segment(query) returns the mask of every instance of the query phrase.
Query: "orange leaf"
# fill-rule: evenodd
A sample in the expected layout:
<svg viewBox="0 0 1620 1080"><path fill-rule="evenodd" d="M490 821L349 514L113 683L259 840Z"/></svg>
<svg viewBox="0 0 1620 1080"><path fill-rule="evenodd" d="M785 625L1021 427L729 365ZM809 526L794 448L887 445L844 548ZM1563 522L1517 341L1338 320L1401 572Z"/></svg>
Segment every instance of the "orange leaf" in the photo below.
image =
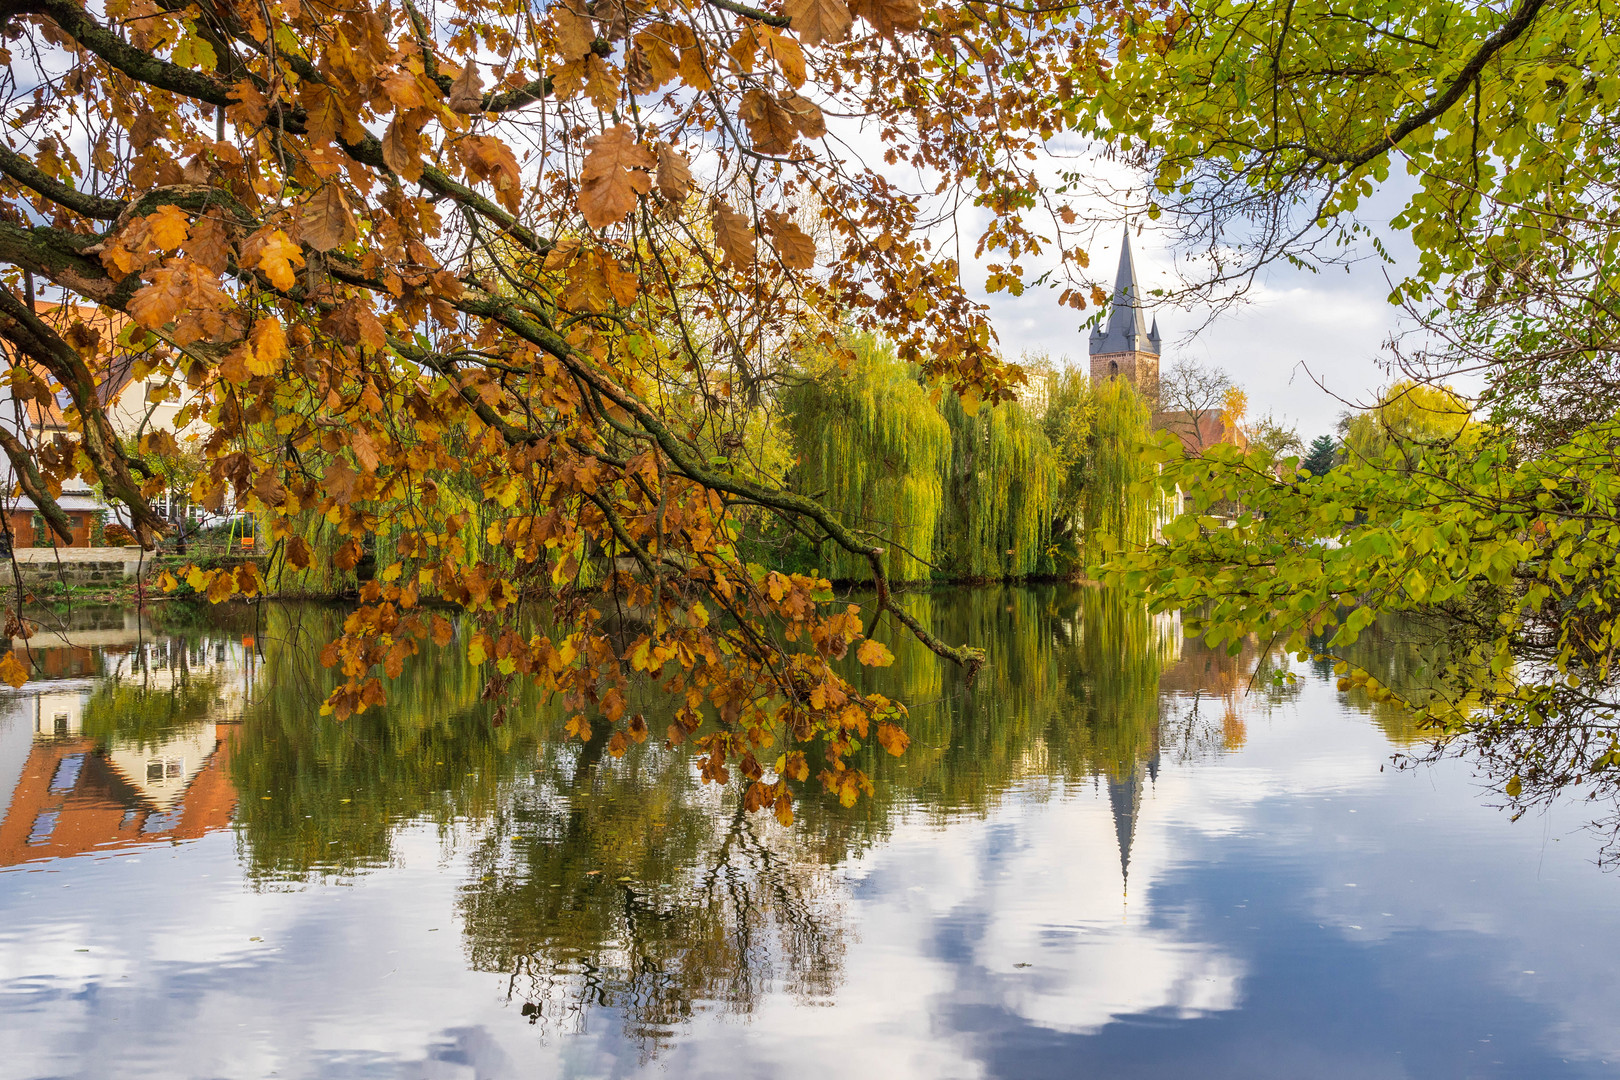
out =
<svg viewBox="0 0 1620 1080"><path fill-rule="evenodd" d="M588 18L572 9L573 5L556 3L549 8L560 57L565 61L579 58L589 52L596 37L595 28ZM580 0L574 0L574 4L578 4Z"/></svg>
<svg viewBox="0 0 1620 1080"><path fill-rule="evenodd" d="M645 170L657 165L656 157L636 142L633 130L627 125L617 125L586 141L588 153L584 164L579 204L588 224L596 229L618 222L635 208L638 194L645 194L650 190L651 180Z"/></svg>
<svg viewBox="0 0 1620 1080"><path fill-rule="evenodd" d="M616 70L608 66L600 56L592 53L585 57L584 66L585 89L593 104L604 112L612 110L618 99L619 78Z"/></svg>
<svg viewBox="0 0 1620 1080"><path fill-rule="evenodd" d="M521 178L517 161L511 149L495 136L475 136L464 140L468 173L477 179L490 182L502 204L511 212L516 212L520 204L521 194Z"/></svg>
<svg viewBox="0 0 1620 1080"><path fill-rule="evenodd" d="M878 725L877 737L879 742L887 752L894 756L902 756L910 744L909 736L899 727L886 721L880 721Z"/></svg>
<svg viewBox="0 0 1620 1080"><path fill-rule="evenodd" d="M180 310L191 291L190 277L184 262L173 261L168 265L151 272L152 282L134 293L128 304L128 313L141 325L149 329L158 329L171 321Z"/></svg>
<svg viewBox="0 0 1620 1080"><path fill-rule="evenodd" d="M432 633L435 644L441 647L447 646L453 638L454 628L450 621L444 617L435 615L432 624Z"/></svg>
<svg viewBox="0 0 1620 1080"><path fill-rule="evenodd" d="M251 375L267 375L275 371L282 360L290 355L285 334L281 323L274 318L260 318L253 327L252 338L253 359L248 365Z"/></svg>
<svg viewBox="0 0 1620 1080"><path fill-rule="evenodd" d="M802 86L806 79L805 59L799 43L789 36L781 34L773 34L766 42L767 51L776 62L789 84L796 88Z"/></svg>

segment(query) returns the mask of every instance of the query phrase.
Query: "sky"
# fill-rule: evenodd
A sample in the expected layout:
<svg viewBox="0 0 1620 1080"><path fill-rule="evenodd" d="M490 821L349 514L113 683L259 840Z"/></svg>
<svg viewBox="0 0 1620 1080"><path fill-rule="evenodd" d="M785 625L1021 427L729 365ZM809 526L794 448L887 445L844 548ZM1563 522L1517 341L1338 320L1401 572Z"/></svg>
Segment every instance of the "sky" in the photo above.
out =
<svg viewBox="0 0 1620 1080"><path fill-rule="evenodd" d="M1350 262L1313 272L1278 264L1258 280L1240 304L1211 316L1209 309L1162 307L1148 315L1158 318L1163 344L1162 368L1184 355L1227 372L1248 395L1251 419L1270 413L1294 427L1307 445L1315 435L1333 433L1340 414L1353 407L1365 407L1377 390L1393 380L1384 365L1386 341L1402 327L1402 312L1387 301L1392 285L1416 265L1416 250L1388 224L1404 202L1409 188L1398 172L1363 207L1357 219L1377 232L1394 262L1373 257L1370 244L1353 254ZM979 285L978 298L988 304L1005 356L1039 353L1085 365L1088 333L1081 325L1093 311L1078 312L1058 305L1059 290L1029 289L1020 297L982 293L982 259L977 276L970 268L966 277ZM1182 253L1175 250L1166 230L1133 220L1131 242L1143 294L1184 286ZM1080 207L1087 218L1102 221L1088 250L1091 272L1111 284L1118 264L1123 218L1108 225L1109 208L1098 204ZM1059 169L1094 169L1112 184L1131 185L1132 178L1079 152L1055 146L1051 157L1035 170L1055 185ZM978 231L963 222L964 236ZM1032 268L1032 275L1056 260Z"/></svg>

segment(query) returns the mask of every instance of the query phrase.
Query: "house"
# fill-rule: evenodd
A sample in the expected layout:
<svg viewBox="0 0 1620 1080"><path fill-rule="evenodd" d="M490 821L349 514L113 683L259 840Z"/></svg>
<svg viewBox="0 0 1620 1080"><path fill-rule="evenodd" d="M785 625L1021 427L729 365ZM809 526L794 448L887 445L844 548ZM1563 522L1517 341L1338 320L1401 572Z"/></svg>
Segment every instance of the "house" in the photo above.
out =
<svg viewBox="0 0 1620 1080"><path fill-rule="evenodd" d="M1200 454L1217 444L1228 443L1245 449L1249 441L1240 429L1229 422L1219 409L1213 408L1194 413L1183 410L1167 410L1161 407L1160 361L1161 341L1156 318L1149 329L1141 304L1141 297L1127 228L1124 238L1111 306L1106 322L1093 330L1089 343L1091 380L1096 383L1115 378L1127 379L1152 410L1154 429L1174 432L1188 454Z"/></svg>
<svg viewBox="0 0 1620 1080"><path fill-rule="evenodd" d="M185 399L164 395L160 382L137 372L136 356L110 346L128 323L123 315L88 306L36 302L37 314L66 338L75 324L81 324L102 345L92 369L97 378L97 395L118 438L132 440L153 429L169 429L181 440L198 429L195 423L183 432L174 428ZM22 362L54 393L48 400L18 398L9 378L0 382L0 424L27 445L43 446L57 433L70 433L65 411L72 407L72 399L41 367L7 353L3 356L8 369ZM53 547L60 543L32 502L16 489L10 461L0 455L0 499L16 548ZM101 543L101 532L110 511L90 485L79 477L65 482L58 502L72 524L71 548ZM170 504L161 509L171 512L178 508Z"/></svg>

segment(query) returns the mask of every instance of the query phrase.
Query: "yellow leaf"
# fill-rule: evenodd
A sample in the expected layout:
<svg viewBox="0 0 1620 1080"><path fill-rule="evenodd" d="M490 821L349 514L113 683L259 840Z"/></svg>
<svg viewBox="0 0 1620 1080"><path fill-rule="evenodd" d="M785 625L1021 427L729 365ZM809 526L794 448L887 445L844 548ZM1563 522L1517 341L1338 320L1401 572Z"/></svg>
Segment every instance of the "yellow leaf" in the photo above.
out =
<svg viewBox="0 0 1620 1080"><path fill-rule="evenodd" d="M19 688L25 684L28 678L28 673L23 664L19 662L14 653L8 653L0 661L0 677L14 688Z"/></svg>
<svg viewBox="0 0 1620 1080"><path fill-rule="evenodd" d="M894 661L893 655L884 644L876 640L868 639L857 649L857 661L864 666L876 666L885 667L891 665Z"/></svg>
<svg viewBox="0 0 1620 1080"><path fill-rule="evenodd" d="M294 288L297 280L293 269L303 267L305 262L298 245L293 243L281 229L272 233L261 249L258 268L263 271L277 289L287 291Z"/></svg>
<svg viewBox="0 0 1620 1080"><path fill-rule="evenodd" d="M255 324L252 335L253 354L247 365L250 375L269 375L277 370L281 361L290 355L284 330L280 322L273 318L261 318Z"/></svg>
<svg viewBox="0 0 1620 1080"><path fill-rule="evenodd" d="M172 205L164 205L146 218L152 240L157 247L166 251L176 251L186 240L189 234L189 220L185 212Z"/></svg>

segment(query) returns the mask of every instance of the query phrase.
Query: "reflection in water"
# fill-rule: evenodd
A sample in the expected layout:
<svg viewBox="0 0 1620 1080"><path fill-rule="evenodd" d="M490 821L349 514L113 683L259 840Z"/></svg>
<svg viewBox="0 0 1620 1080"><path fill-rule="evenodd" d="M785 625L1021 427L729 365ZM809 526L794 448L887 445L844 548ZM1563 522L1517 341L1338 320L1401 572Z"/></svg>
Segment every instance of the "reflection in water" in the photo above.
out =
<svg viewBox="0 0 1620 1080"><path fill-rule="evenodd" d="M231 826L234 874L220 904L320 901L322 916L286 938L287 957L261 971L235 951L261 938L240 932L205 965L162 976L152 994L182 995L222 964L262 992L236 990L246 1011L319 1015L330 1049L276 1059L283 1074L351 1075L410 1060L405 1075L435 1077L444 1053L475 1064L463 1075L512 1076L514 1047L579 1046L529 1072L620 1073L656 1058L698 1075L749 1072L712 1023L737 1018L783 1047L754 1071L774 1071L795 1044L779 1019L782 1006L833 1016L858 1005L880 1031L936 1027L946 1043L914 1051L914 1075L957 1075L971 1041L1103 1036L1124 1016L1181 1024L1239 1015L1266 996L1258 952L1217 928L1252 900L1243 882L1217 917L1175 890L1187 863L1170 842L1172 826L1206 837L1245 836L1244 810L1289 789L1338 791L1309 753L1271 772L1245 773L1258 723L1297 704L1303 689L1252 639L1233 655L1183 640L1179 626L1098 589L994 589L905 595L910 612L942 638L983 643L992 660L972 686L909 639L893 640L894 666L850 671L866 687L910 703L911 750L901 759L863 749L877 795L851 808L807 792L792 829L741 811L735 792L700 784L686 752L646 744L615 760L603 740L566 741L559 711L535 699L509 698L498 726L480 675L452 650L395 681L388 706L337 723L318 715L331 676L313 658L343 612L315 606L266 606L226 627L122 622L94 627L94 643L34 643L41 678L6 698L0 726L0 866L74 868L65 858L189 841ZM385 898L395 880L420 897L367 908L406 926L419 915L436 953L416 938L383 949L377 918L352 917L328 930L339 894ZM0 875L0 909L54 950L52 978L68 946L54 908L4 907L16 876ZM54 983L29 967L24 939L0 938L0 993L33 986L45 1015ZM404 1051L365 1032L412 1027L461 1049ZM437 1014L496 988L497 1012L452 1030ZM459 986L419 1020L397 1018L410 992ZM1383 664L1422 664L1403 639L1363 637ZM35 1073L0 1067L0 1077L64 1073L77 1048L41 1050ZM1388 707L1353 699L1397 745L1413 737ZM404 952L439 958L389 999ZM226 1054L196 1068L211 1075L266 1075ZM73 992L120 977L92 966ZM658 698L635 701L660 731ZM308 1038L276 1030L277 1054ZM155 956L124 970L166 970ZM348 971L365 989L338 994ZM133 1063L129 1075L168 1075Z"/></svg>
<svg viewBox="0 0 1620 1080"><path fill-rule="evenodd" d="M92 626L71 628L32 649L36 678L8 697L7 722L0 731L0 784L12 779L0 824L0 867L163 841L190 839L229 825L237 798L227 775L240 707L254 680L252 652L242 644L158 635L132 615L115 626L102 619Z"/></svg>

